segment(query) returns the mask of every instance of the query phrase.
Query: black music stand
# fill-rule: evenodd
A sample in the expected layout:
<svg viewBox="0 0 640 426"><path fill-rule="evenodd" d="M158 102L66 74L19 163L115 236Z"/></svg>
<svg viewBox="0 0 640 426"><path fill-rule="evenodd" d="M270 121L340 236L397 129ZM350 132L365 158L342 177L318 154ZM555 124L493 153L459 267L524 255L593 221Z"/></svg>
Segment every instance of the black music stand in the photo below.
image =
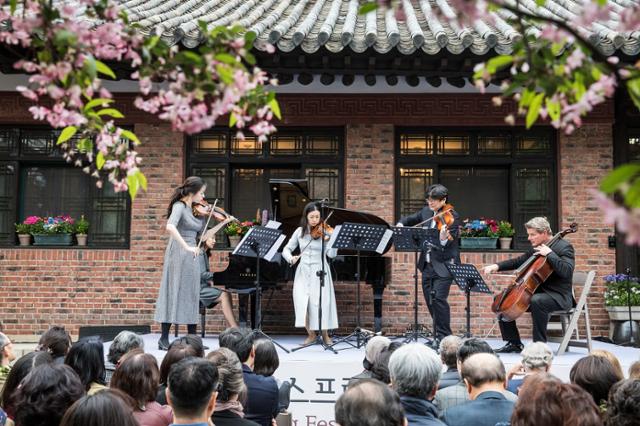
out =
<svg viewBox="0 0 640 426"><path fill-rule="evenodd" d="M471 292L492 294L492 292L482 278L475 266L471 264L446 264L446 266L452 275L457 285L465 292L466 298L466 331L463 337L471 337L470 326L471 328L470 296Z"/></svg>
<svg viewBox="0 0 640 426"><path fill-rule="evenodd" d="M353 223L348 222L335 227L329 244L329 248L355 250L357 258L357 266L356 279L357 283L356 294L356 326L353 332L347 336L334 342L333 346L343 342L347 343L355 348L360 348L365 344L368 338L367 333L362 332L360 321L360 283L361 279L360 272L360 256L361 252L373 252L382 253L393 234L391 230L385 225L380 225ZM355 337L356 341L356 346L349 340Z"/></svg>
<svg viewBox="0 0 640 426"><path fill-rule="evenodd" d="M418 309L419 305L418 292L418 253L422 252L424 243L434 240L437 240L439 232L437 229L406 227L393 227L393 241L396 252L414 252L414 323L412 329L407 332L407 336L405 343L412 341L417 342L420 337L429 341L430 333L421 331L425 328L418 323Z"/></svg>
<svg viewBox="0 0 640 426"><path fill-rule="evenodd" d="M261 293L260 272L260 259L264 259L268 261L272 260L285 238L281 230L259 226L253 226L233 252L234 254L246 257L254 257L256 260L255 302L255 315L256 319L253 331L258 334L268 339L287 353L291 352L262 331Z"/></svg>

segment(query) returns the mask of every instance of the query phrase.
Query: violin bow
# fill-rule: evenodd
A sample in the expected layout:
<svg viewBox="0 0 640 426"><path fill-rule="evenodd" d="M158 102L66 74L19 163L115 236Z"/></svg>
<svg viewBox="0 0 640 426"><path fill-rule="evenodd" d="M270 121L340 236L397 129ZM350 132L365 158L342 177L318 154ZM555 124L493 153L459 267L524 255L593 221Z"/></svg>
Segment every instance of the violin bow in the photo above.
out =
<svg viewBox="0 0 640 426"><path fill-rule="evenodd" d="M432 217L425 220L417 224L412 226L412 227L416 228L421 226L430 221L432 221L437 217L439 217L453 210L454 209L450 208L448 209L433 215Z"/></svg>
<svg viewBox="0 0 640 426"><path fill-rule="evenodd" d="M212 216L214 212L218 199L216 198L209 213L207 220L205 224L199 240L197 247L199 251L201 246L205 235Z"/></svg>

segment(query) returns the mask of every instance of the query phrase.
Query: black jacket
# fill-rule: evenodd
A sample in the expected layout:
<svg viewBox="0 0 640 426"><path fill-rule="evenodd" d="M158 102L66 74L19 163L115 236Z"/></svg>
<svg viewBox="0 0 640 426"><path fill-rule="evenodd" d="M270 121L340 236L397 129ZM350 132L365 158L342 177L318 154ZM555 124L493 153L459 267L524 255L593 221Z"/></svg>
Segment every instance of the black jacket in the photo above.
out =
<svg viewBox="0 0 640 426"><path fill-rule="evenodd" d="M454 219L454 223L449 227L449 231L453 239L449 241L443 246L437 241L433 242L436 247L432 248L430 256L431 260L431 264L426 263L426 247L422 252L418 264L418 268L423 271L423 274L428 277L450 277L451 275L445 264L450 263L460 264L459 243L458 245L460 221L458 212L452 211ZM431 218L434 213L426 206L412 215L402 218L399 222L406 226L412 226ZM426 222L423 226L427 228L431 227L431 222Z"/></svg>
<svg viewBox="0 0 640 426"><path fill-rule="evenodd" d="M409 426L443 426L444 424L438 418L438 411L434 404L430 401L413 397L405 396L401 396L400 400L405 412L405 414Z"/></svg>
<svg viewBox="0 0 640 426"><path fill-rule="evenodd" d="M554 272L549 277L546 281L537 288L536 293L540 292L544 292L548 294L564 309L569 309L574 303L572 289L572 281L575 262L575 255L573 246L567 241L563 239L559 239L551 248L552 252L546 257ZM530 257L535 253L532 248L521 256L498 263L499 270L501 271L517 269L520 266Z"/></svg>
<svg viewBox="0 0 640 426"><path fill-rule="evenodd" d="M507 400L503 393L492 391L486 391L479 394L475 400L463 404L448 408L444 413L442 419L445 424L449 426L494 426L498 423L504 423L509 424L514 407L514 402Z"/></svg>
<svg viewBox="0 0 640 426"><path fill-rule="evenodd" d="M277 416L279 409L279 391L275 378L262 376L254 373L247 365L243 364L243 375L245 384L247 388L247 400L244 408L245 418L253 421L263 426L272 426L272 420Z"/></svg>
<svg viewBox="0 0 640 426"><path fill-rule="evenodd" d="M236 414L229 410L222 411L218 411L213 413L212 419L215 426L260 426L256 422L240 417Z"/></svg>

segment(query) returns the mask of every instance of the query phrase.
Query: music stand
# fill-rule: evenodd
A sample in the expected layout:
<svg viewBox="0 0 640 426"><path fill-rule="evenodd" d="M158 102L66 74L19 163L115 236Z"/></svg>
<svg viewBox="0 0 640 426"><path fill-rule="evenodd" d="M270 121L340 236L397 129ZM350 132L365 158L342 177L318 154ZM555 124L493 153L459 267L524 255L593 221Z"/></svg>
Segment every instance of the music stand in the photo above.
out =
<svg viewBox="0 0 640 426"><path fill-rule="evenodd" d="M471 337L470 327L471 328L470 296L471 292L492 294L492 292L482 278L475 266L471 264L446 264L446 266L452 275L454 280L461 290L465 292L466 298L466 331L463 337Z"/></svg>
<svg viewBox="0 0 640 426"><path fill-rule="evenodd" d="M423 328L418 322L418 309L419 305L418 296L418 253L422 252L424 243L438 238L439 231L435 229L408 227L392 227L393 233L393 241L396 252L414 252L414 323L411 331L407 332L407 336L405 343L412 341L417 342L420 337L430 341L429 334L421 331Z"/></svg>
<svg viewBox="0 0 640 426"><path fill-rule="evenodd" d="M360 321L360 256L361 252L375 252L382 254L393 233L387 226L383 225L352 223L347 222L335 227L328 245L329 248L355 250L356 251L357 265L356 279L357 283L356 294L356 326L353 332L347 336L334 342L333 346L343 342L347 343L355 348L359 348L364 345L367 339L367 333L362 332ZM349 340L356 337L356 345L353 345Z"/></svg>
<svg viewBox="0 0 640 426"><path fill-rule="evenodd" d="M254 257L256 261L255 300L255 315L256 319L253 331L258 334L268 339L287 353L291 352L262 331L261 293L260 272L260 259L264 259L268 261L272 261L285 238L281 230L259 226L253 226L247 233L233 252L232 254L247 257Z"/></svg>

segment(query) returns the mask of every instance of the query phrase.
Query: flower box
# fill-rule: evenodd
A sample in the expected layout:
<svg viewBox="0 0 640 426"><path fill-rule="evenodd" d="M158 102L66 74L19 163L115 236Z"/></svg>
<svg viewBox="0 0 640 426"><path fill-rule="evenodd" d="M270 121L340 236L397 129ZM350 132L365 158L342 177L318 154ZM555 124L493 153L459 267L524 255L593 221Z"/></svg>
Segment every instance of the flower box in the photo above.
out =
<svg viewBox="0 0 640 426"><path fill-rule="evenodd" d="M606 309L609 315L610 320L615 321L629 321L629 308L626 306L605 306ZM636 321L640 320L640 306L631 306L632 321Z"/></svg>
<svg viewBox="0 0 640 426"><path fill-rule="evenodd" d="M464 237L460 239L460 247L464 248L481 249L495 249L497 243L498 237Z"/></svg>
<svg viewBox="0 0 640 426"><path fill-rule="evenodd" d="M34 240L34 245L39 246L54 246L71 245L73 241L72 234L66 233L61 233L57 234L33 234Z"/></svg>

